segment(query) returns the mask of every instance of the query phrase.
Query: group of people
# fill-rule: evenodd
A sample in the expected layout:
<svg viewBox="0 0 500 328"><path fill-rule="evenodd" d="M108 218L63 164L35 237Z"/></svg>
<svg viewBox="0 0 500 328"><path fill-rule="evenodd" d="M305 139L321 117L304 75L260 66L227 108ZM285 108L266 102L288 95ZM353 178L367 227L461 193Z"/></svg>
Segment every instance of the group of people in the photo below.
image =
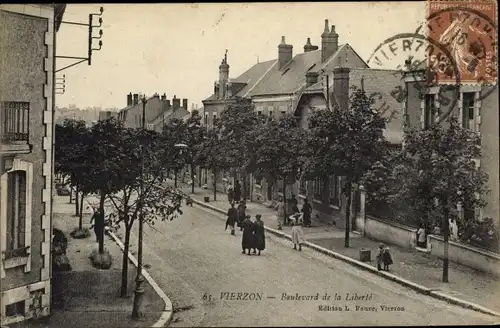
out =
<svg viewBox="0 0 500 328"><path fill-rule="evenodd" d="M256 214L255 221L252 221L250 215L246 215L246 204L244 200L240 200L237 208L235 208L235 203L231 202L227 215L225 230L230 226L231 235L235 235L235 224L239 227L242 232L242 253L244 254L248 251L249 256L251 248L254 254L258 253L259 256L265 248L265 231L263 222L260 214Z"/></svg>
<svg viewBox="0 0 500 328"><path fill-rule="evenodd" d="M230 182L228 186L227 185L227 189L228 201L231 203L236 202L240 202L241 196L242 196L241 185L238 179L237 181L236 179L234 189Z"/></svg>
<svg viewBox="0 0 500 328"><path fill-rule="evenodd" d="M311 227L311 221L312 207L308 201L308 198L304 199L304 203L300 211L298 207L298 202L294 194L292 194L286 205L282 197L279 202L275 207L276 211L277 209L278 230L282 230L283 225L292 224L293 227L291 217L299 217L296 215L302 213L302 225L306 227ZM287 217L287 214L291 216Z"/></svg>

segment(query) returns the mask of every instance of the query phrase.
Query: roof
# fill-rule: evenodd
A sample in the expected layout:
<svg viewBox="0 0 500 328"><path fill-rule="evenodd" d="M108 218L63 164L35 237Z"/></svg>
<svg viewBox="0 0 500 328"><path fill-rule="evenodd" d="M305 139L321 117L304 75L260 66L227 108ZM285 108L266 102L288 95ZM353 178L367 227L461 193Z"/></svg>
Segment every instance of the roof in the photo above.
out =
<svg viewBox="0 0 500 328"><path fill-rule="evenodd" d="M277 60L272 60L263 62L254 65L246 71L236 78L230 78L229 80L237 90L233 89L233 96L239 96L243 97L248 91L252 89L262 76L268 71L271 66L277 62ZM203 101L217 100L216 94L212 94L212 95Z"/></svg>

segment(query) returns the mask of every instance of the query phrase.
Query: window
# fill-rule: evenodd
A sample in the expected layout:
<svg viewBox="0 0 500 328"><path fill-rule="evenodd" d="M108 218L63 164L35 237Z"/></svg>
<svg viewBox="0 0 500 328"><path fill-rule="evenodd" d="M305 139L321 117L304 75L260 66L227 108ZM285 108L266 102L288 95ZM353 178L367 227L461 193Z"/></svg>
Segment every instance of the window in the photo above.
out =
<svg viewBox="0 0 500 328"><path fill-rule="evenodd" d="M21 316L25 316L25 301L21 301L19 302L13 303L6 306L6 313L5 313L7 317Z"/></svg>
<svg viewBox="0 0 500 328"><path fill-rule="evenodd" d="M341 186L340 181L340 177L334 175L329 177L329 189L328 187L329 195L329 204L335 206L339 207L340 205Z"/></svg>
<svg viewBox="0 0 500 328"><path fill-rule="evenodd" d="M3 126L2 131L1 139L4 141L28 141L29 133L29 102L1 102L0 120Z"/></svg>
<svg viewBox="0 0 500 328"><path fill-rule="evenodd" d="M475 93L463 93L462 108L462 127L471 131L475 131L475 126L474 99Z"/></svg>
<svg viewBox="0 0 500 328"><path fill-rule="evenodd" d="M313 198L316 200L322 200L323 182L324 181L320 178L316 178L313 183Z"/></svg>
<svg viewBox="0 0 500 328"><path fill-rule="evenodd" d="M215 114L213 114L212 127L213 129L216 119L217 115Z"/></svg>
<svg viewBox="0 0 500 328"><path fill-rule="evenodd" d="M258 116L259 115L262 115L262 111L258 110L260 111L257 111Z"/></svg>
<svg viewBox="0 0 500 328"><path fill-rule="evenodd" d="M425 95L424 114L424 128L426 129L430 127L435 121L436 117L435 98L435 94L427 94Z"/></svg>
<svg viewBox="0 0 500 328"><path fill-rule="evenodd" d="M281 111L281 116L285 116L286 112L287 111Z"/></svg>
<svg viewBox="0 0 500 328"><path fill-rule="evenodd" d="M12 251L24 248L24 244L25 240L24 235L25 231L26 211L26 171L14 171L9 173L8 172L7 183L7 228L7 251Z"/></svg>

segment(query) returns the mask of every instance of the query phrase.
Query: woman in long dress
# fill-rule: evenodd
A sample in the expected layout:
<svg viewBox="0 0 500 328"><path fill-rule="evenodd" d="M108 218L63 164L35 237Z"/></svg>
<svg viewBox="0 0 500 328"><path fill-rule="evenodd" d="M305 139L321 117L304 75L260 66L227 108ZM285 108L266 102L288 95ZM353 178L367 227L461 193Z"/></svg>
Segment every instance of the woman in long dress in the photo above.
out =
<svg viewBox="0 0 500 328"><path fill-rule="evenodd" d="M296 251L297 247L298 244L298 250L301 251L301 246L304 242L304 236L302 228L302 221L299 216L291 219L292 229L292 242Z"/></svg>
<svg viewBox="0 0 500 328"><path fill-rule="evenodd" d="M248 250L248 255L250 255L250 249L255 249L255 240L253 232L253 224L251 220L249 215L247 215L245 219L242 223L243 232L242 235L242 254L245 254L245 251Z"/></svg>
<svg viewBox="0 0 500 328"><path fill-rule="evenodd" d="M261 251L265 249L265 233L264 224L262 220L261 219L261 215L257 213L256 218L256 222L254 223L254 227L255 247L256 247L258 251L258 255L260 255Z"/></svg>

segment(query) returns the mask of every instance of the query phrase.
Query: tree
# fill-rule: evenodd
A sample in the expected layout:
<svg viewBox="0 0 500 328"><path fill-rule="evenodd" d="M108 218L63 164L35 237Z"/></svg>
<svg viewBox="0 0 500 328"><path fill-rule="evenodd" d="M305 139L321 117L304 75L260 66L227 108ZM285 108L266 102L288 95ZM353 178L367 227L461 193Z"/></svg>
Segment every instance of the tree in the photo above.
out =
<svg viewBox="0 0 500 328"><path fill-rule="evenodd" d="M401 181L405 181L396 196L411 202L414 197L429 200L415 204L420 207L422 213L429 213L430 203L434 203L441 216L441 226L444 239L443 282L448 282L448 258L449 220L451 216L459 219L457 215L457 205L468 208L482 208L485 204L482 196L487 192L486 183L488 176L476 167L474 159L479 158L481 154L477 134L466 129L461 128L456 117L450 117L446 125L436 124L425 130L407 128L403 153L407 165L400 165L394 173L396 177L400 177ZM462 222L462 226L471 225L471 222ZM405 179L411 175L411 185ZM475 217L472 221L476 221Z"/></svg>
<svg viewBox="0 0 500 328"><path fill-rule="evenodd" d="M252 148L251 144L252 140L251 133L258 129L259 125L264 122L264 117L255 112L251 100L241 98L237 98L235 102L228 105L221 114L220 118L218 121L221 136L220 141L224 148L226 159L230 167L240 173L243 177L243 199L247 198L247 182L246 175L253 172L255 168L255 153L252 153Z"/></svg>
<svg viewBox="0 0 500 328"><path fill-rule="evenodd" d="M185 165L186 160L186 156L183 156L180 149L176 148L176 145L184 142L185 130L185 124L182 119L174 118L169 121L164 127L160 136L160 139L163 145L162 149L160 150L162 166L170 172L170 170L174 170L174 185L177 189L178 170Z"/></svg>
<svg viewBox="0 0 500 328"><path fill-rule="evenodd" d="M224 150L224 146L221 141L220 124L216 121L213 128L207 131L205 134L202 142L195 146L195 161L203 168L210 170L214 174L213 185L214 202L217 198L216 179L219 172L230 167L229 166Z"/></svg>
<svg viewBox="0 0 500 328"><path fill-rule="evenodd" d="M264 176L268 179L272 178L276 181L282 180L283 186L283 193L286 204L286 187L287 183L294 183L299 177L300 171L308 155L307 131L301 128L296 117L292 115L286 115L276 119L271 119L252 132L252 140L256 140L248 145L254 149L250 149L251 153L256 155L255 165L258 173Z"/></svg>
<svg viewBox="0 0 500 328"><path fill-rule="evenodd" d="M205 129L202 128L201 123L202 118L197 110L194 110L191 115L186 122L182 125L183 129L183 135L184 143L187 147L186 162L190 165L191 187L191 192L194 193L195 181L194 177L195 173L194 168L199 164L197 160L198 157L196 153L198 145L202 142L204 138L203 136Z"/></svg>
<svg viewBox="0 0 500 328"><path fill-rule="evenodd" d="M385 127L386 120L374 109L375 95L368 95L362 90L354 86L349 100L349 108L340 108L336 105L333 110L315 110L310 119L311 145L313 152L304 166L307 177L326 177L334 174L345 178L343 191L347 199L345 211L345 248L349 247L350 222L353 184L358 185L365 173L378 161L384 156L387 144L383 136L382 131Z"/></svg>
<svg viewBox="0 0 500 328"><path fill-rule="evenodd" d="M82 231L83 227L82 217L83 219L83 200L86 193L82 188L86 174L90 164L89 159L90 146L89 133L84 121L79 121L66 119L62 125L56 124L55 153L55 172L69 176L70 185L75 187L76 191L75 204L75 215L79 217L79 222L78 229Z"/></svg>

